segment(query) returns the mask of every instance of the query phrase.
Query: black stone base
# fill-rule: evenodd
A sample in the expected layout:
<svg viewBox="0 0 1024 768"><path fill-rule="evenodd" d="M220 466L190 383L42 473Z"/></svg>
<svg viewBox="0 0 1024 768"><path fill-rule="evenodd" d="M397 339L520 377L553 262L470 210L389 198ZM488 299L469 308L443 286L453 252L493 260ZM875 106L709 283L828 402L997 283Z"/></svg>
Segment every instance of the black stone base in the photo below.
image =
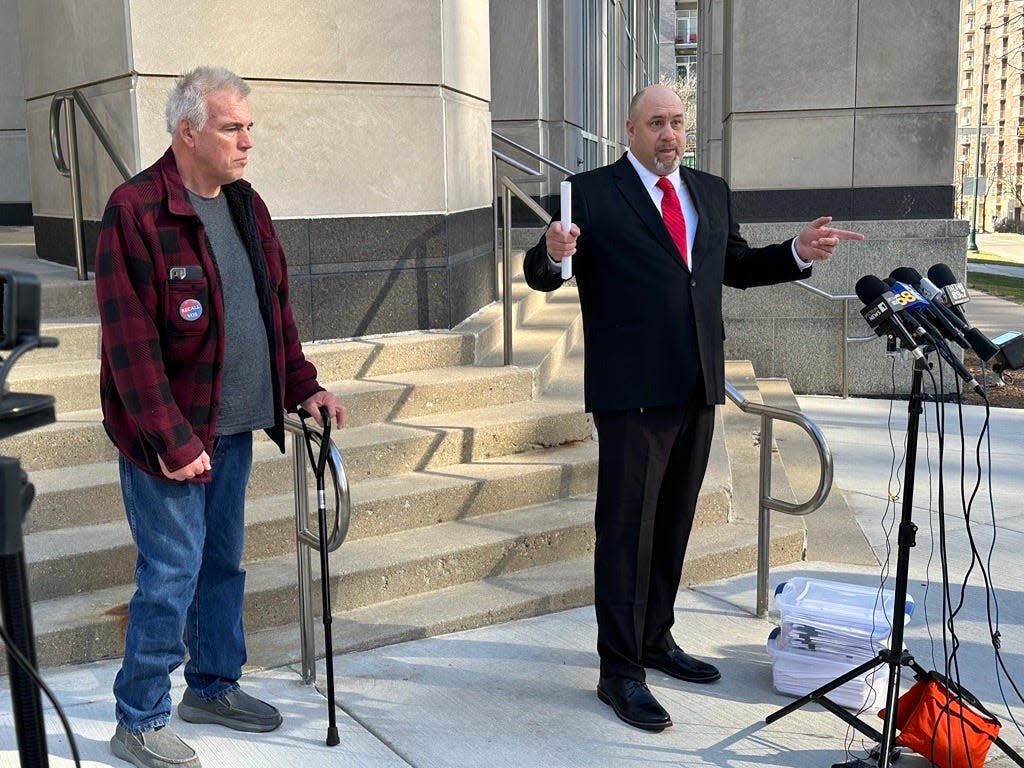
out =
<svg viewBox="0 0 1024 768"><path fill-rule="evenodd" d="M0 203L0 226L30 226L33 222L31 203Z"/></svg>
<svg viewBox="0 0 1024 768"><path fill-rule="evenodd" d="M733 214L740 223L771 222L805 222L822 215L830 215L843 221L868 220L944 219L953 218L954 189L952 185L873 187L849 188L732 191Z"/></svg>
<svg viewBox="0 0 1024 768"><path fill-rule="evenodd" d="M493 292L495 277L492 213L490 207L446 215L429 215L278 220L274 222L288 261L292 308L303 341L427 329L451 328L496 298ZM75 264L71 220L48 217L35 217L37 255L43 259L71 265ZM84 226L87 261L92 272L99 221L87 221Z"/></svg>

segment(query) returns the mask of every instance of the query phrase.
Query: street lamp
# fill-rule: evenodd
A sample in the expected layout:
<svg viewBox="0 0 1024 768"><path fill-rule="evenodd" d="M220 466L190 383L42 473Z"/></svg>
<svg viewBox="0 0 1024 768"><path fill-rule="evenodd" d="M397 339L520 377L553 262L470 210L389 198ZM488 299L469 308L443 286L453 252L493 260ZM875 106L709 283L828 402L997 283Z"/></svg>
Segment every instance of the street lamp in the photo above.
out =
<svg viewBox="0 0 1024 768"><path fill-rule="evenodd" d="M976 240L978 205L978 189L980 182L982 126L983 120L983 101L986 58L984 45L990 25L986 24L978 30L983 32L982 43L978 48L981 58L981 68L978 86L979 95L978 100L977 133L972 215L967 250L973 253L979 252Z"/></svg>

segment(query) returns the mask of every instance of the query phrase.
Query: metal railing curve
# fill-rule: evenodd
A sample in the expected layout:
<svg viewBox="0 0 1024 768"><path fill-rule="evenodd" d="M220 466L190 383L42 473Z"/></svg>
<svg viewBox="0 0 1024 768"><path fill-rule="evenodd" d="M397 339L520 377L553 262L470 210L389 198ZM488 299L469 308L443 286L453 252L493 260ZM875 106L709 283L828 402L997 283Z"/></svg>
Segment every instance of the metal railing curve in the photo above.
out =
<svg viewBox="0 0 1024 768"><path fill-rule="evenodd" d="M321 548L318 534L310 529L308 477L308 460L302 422L294 415L285 415L284 428L292 434L292 448L296 537L297 575L299 596L298 600L302 681L313 684L316 679L316 657L313 600L312 552ZM331 439L326 463L333 482L335 502L331 531L327 538L327 552L333 552L341 546L347 536L351 515L351 503L348 481L341 455ZM315 439L322 440L323 431L317 424L307 422L306 427Z"/></svg>
<svg viewBox="0 0 1024 768"><path fill-rule="evenodd" d="M792 515L807 515L819 508L828 497L833 481L833 459L826 440L817 425L800 412L750 401L727 380L725 387L728 398L744 413L761 416L761 426L759 452L758 528L756 615L761 618L767 616L770 535L770 514L772 510ZM771 496L773 423L776 419L792 423L802 428L810 437L819 457L819 480L816 490L808 500L800 503L788 502Z"/></svg>
<svg viewBox="0 0 1024 768"><path fill-rule="evenodd" d="M69 178L71 187L73 230L77 275L79 281L88 279L82 228L83 224L80 165L79 160L76 114L76 107L80 109L102 146L124 180L128 180L132 174L116 149L109 135L100 122L84 94L78 88L55 93L51 102L49 116L49 133L51 152L56 168L62 175ZM66 113L66 136L68 147L67 162L65 159L60 134L60 117L62 112Z"/></svg>

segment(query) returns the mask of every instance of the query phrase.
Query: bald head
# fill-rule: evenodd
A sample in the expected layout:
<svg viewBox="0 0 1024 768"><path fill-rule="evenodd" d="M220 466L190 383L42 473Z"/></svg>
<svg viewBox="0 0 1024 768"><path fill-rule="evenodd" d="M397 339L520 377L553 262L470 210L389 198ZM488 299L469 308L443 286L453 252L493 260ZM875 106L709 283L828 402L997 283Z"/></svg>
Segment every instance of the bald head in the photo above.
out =
<svg viewBox="0 0 1024 768"><path fill-rule="evenodd" d="M677 93L665 85L659 83L650 85L636 92L632 97L629 103L627 116L629 120L635 120L635 116L638 109L649 99L655 99L669 101L674 100L682 111L683 107L682 102Z"/></svg>
<svg viewBox="0 0 1024 768"><path fill-rule="evenodd" d="M643 89L631 98L626 126L631 152L644 167L660 176L671 174L679 165L686 146L685 111L680 97L670 88L661 84L654 84Z"/></svg>

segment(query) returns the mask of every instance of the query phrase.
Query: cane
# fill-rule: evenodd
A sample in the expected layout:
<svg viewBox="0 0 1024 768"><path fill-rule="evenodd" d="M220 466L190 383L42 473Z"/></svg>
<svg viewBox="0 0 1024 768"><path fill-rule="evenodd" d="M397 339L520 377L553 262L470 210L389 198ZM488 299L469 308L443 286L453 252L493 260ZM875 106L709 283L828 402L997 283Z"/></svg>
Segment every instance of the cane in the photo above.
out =
<svg viewBox="0 0 1024 768"><path fill-rule="evenodd" d="M321 405L319 410L322 423L322 435L320 439L318 455L314 456L313 446L314 435L307 427L305 420L306 413L300 409L299 414L301 420L306 447L316 484L319 546L322 600L322 613L324 630L328 709L328 727L326 745L333 746L339 744L340 740L336 724L333 663L332 636L331 628L332 622L330 588L329 559L327 533L325 486L325 471L330 448L331 415L327 407Z"/></svg>

